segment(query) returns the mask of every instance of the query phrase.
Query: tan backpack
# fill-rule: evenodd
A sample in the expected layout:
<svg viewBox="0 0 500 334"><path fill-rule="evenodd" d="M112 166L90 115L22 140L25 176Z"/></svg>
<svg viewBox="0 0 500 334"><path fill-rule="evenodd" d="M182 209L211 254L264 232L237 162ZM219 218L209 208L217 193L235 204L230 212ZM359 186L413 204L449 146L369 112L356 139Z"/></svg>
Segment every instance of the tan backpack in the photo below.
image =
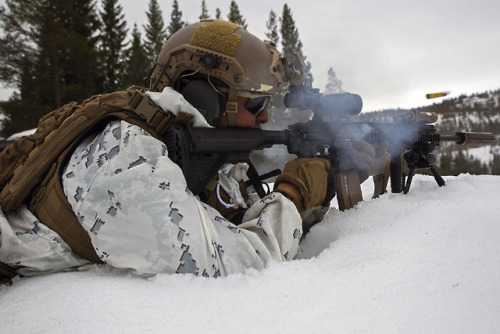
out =
<svg viewBox="0 0 500 334"><path fill-rule="evenodd" d="M101 262L94 249L87 234L80 225L63 191L60 176L61 170L74 149L86 135L104 125L112 118L117 118L139 126L158 139L164 133L176 118L173 113L163 111L144 95L145 89L141 87L131 87L127 90L95 96L81 103L71 102L48 114L41 119L35 133L19 139L0 153L0 204L5 213L17 209L21 204L25 203L41 222L59 234L71 248L74 253L93 262Z"/></svg>

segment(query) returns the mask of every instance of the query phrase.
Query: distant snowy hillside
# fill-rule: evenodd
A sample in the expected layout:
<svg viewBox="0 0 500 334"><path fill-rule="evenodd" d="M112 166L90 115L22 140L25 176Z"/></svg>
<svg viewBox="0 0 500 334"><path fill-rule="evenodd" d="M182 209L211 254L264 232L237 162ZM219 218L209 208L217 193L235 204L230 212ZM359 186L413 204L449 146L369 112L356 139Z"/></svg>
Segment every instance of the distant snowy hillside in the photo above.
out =
<svg viewBox="0 0 500 334"><path fill-rule="evenodd" d="M444 101L426 108L421 108L418 110L425 110L435 112L440 116L436 126L439 133L452 133L459 131L490 132L496 135L496 141L494 145L477 148L464 147L451 144L443 145L436 151L443 171L448 174L457 174L468 170L472 173L479 173L500 174L500 90L474 94L469 96L463 95L456 98L444 100ZM482 168L474 168L472 162L467 166L459 167L455 167L456 171L452 171L454 167L453 164L457 165L462 163L460 154L470 161L475 159L481 162ZM451 166L447 163L451 159Z"/></svg>
<svg viewBox="0 0 500 334"><path fill-rule="evenodd" d="M494 144L479 148L457 145L453 143L441 143L434 152L437 158L437 167L444 175L456 175L467 172L474 174L489 174L500 175L500 90L474 94L468 96L464 95L454 98L445 99L440 102L428 106L411 109L418 111L433 112L438 115L438 120L435 124L437 132L441 134L453 134L460 131L475 132L489 132L495 134L496 140ZM362 113L359 118L364 121L377 121L392 122L393 116L409 112L409 110L401 109Z"/></svg>
<svg viewBox="0 0 500 334"><path fill-rule="evenodd" d="M150 279L144 279L104 267L94 267L86 272L63 273L40 277L21 279L9 287L0 287L0 333L302 333L500 333L500 207L498 203L500 192L500 177L463 175L445 178L448 186L439 188L432 177L416 175L409 195L387 194L370 201L369 190L373 187L368 181L363 184L366 201L346 212L331 210L325 221L314 227L303 243L301 259L286 263L274 263L264 270L216 279L197 278L183 275L159 275Z"/></svg>
<svg viewBox="0 0 500 334"><path fill-rule="evenodd" d="M500 134L500 90L495 90L469 95L463 95L453 98L446 98L439 102L428 106L414 108L411 110L434 112L438 115L438 120L436 126L439 132L469 131L484 132L490 132ZM389 109L387 110L372 112L367 112L362 114L363 120L384 119L389 122L394 114L400 114L410 111L407 109Z"/></svg>

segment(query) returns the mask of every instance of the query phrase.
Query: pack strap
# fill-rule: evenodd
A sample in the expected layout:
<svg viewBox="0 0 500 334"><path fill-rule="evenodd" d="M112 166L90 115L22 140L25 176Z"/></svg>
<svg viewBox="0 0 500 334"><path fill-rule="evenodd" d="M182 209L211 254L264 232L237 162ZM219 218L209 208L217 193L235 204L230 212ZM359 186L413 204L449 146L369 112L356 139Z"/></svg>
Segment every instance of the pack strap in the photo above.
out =
<svg viewBox="0 0 500 334"><path fill-rule="evenodd" d="M64 165L60 162L54 164L47 177L41 185L31 203L30 210L49 228L58 234L71 248L73 253L94 263L102 263L95 251L90 238L79 222L77 217L67 199L58 176L60 173L60 167Z"/></svg>
<svg viewBox="0 0 500 334"><path fill-rule="evenodd" d="M263 198L268 193L264 189L262 185L264 180L281 174L281 170L275 169L269 172L262 175L259 175L254 165L250 161L249 165L249 169L247 175L249 179L246 183L247 186L253 186L260 198Z"/></svg>
<svg viewBox="0 0 500 334"><path fill-rule="evenodd" d="M171 124L173 123L176 117L172 112L168 111L166 112L154 103L150 98L145 95L144 91L137 89L132 95L128 101L128 105L132 110L136 114L140 117L159 134L163 135Z"/></svg>

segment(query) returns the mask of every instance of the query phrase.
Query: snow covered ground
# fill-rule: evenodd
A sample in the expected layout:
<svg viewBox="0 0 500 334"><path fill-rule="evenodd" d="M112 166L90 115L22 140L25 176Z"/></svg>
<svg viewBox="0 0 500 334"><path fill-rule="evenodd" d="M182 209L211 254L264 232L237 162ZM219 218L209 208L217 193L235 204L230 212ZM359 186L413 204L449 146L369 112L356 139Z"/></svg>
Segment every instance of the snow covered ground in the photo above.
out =
<svg viewBox="0 0 500 334"><path fill-rule="evenodd" d="M43 277L22 278L9 287L0 287L0 333L300 333L500 333L500 215L500 177L462 175L458 177L445 177L448 186L439 189L432 177L416 176L409 195L387 194L378 199L369 200L346 212L331 211L325 221L315 227L303 242L301 259L287 263L274 263L265 270L215 279L198 278L182 275L159 275L150 279L143 279L104 267L93 267L90 271L55 274ZM372 185L365 181L366 198Z"/></svg>

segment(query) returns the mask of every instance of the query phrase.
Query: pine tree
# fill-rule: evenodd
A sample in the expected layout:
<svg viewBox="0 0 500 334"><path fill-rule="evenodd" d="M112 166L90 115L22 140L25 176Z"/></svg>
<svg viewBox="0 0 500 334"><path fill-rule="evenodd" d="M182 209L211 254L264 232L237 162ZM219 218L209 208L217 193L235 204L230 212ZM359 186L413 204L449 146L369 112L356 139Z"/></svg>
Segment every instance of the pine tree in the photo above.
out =
<svg viewBox="0 0 500 334"><path fill-rule="evenodd" d="M102 91L102 77L98 63L97 38L99 26L99 20L95 0L76 0L69 2L62 0L52 0L55 4L54 9L48 9L49 14L47 19L58 21L61 17L68 16L63 24L63 31L56 33L58 41L54 44L50 44L46 49L50 49L50 55L53 53L62 58L59 64L62 74L60 78L62 85L60 86L61 94L61 100L55 99L55 106L57 107L68 102L81 100ZM56 50L52 49L56 45Z"/></svg>
<svg viewBox="0 0 500 334"><path fill-rule="evenodd" d="M452 175L452 158L450 153L445 152L439 155L439 166L438 170L441 175Z"/></svg>
<svg viewBox="0 0 500 334"><path fill-rule="evenodd" d="M148 25L143 27L145 31L145 40L144 45L145 49L148 59L149 67L152 67L156 62L156 58L166 41L167 37L166 30L164 26L164 22L162 18L162 13L159 7L157 0L150 0L148 10L149 11L145 13L148 19Z"/></svg>
<svg viewBox="0 0 500 334"><path fill-rule="evenodd" d="M221 10L218 8L216 8L216 13L215 17L217 20L221 20L222 18Z"/></svg>
<svg viewBox="0 0 500 334"><path fill-rule="evenodd" d="M0 28L2 32L0 35L0 65L0 80L10 87L21 88L27 77L30 76L37 58L37 51L36 44L38 25L34 19L34 15L38 10L40 1L22 0L8 2L6 7L0 6Z"/></svg>
<svg viewBox="0 0 500 334"><path fill-rule="evenodd" d="M453 160L453 162L452 175L456 176L462 173L466 173L468 170L468 162L462 150L459 150L458 153Z"/></svg>
<svg viewBox="0 0 500 334"><path fill-rule="evenodd" d="M239 25L244 29L247 30L247 26L246 21L241 14L239 10L238 6L235 1L231 1L230 7L230 11L228 17L228 21L231 22L235 23Z"/></svg>
<svg viewBox="0 0 500 334"><path fill-rule="evenodd" d="M148 65L148 59L141 41L141 35L135 23L132 33L132 39L130 48L126 50L125 54L126 56L126 60L124 69L123 88L133 85L147 86L147 83L145 79L147 75L149 70Z"/></svg>
<svg viewBox="0 0 500 334"><path fill-rule="evenodd" d="M490 163L491 174L494 175L500 175L500 155L496 154L495 153L493 159Z"/></svg>
<svg viewBox="0 0 500 334"><path fill-rule="evenodd" d="M110 92L115 91L122 86L122 77L124 62L123 55L123 51L126 45L125 41L127 34L126 22L122 13L122 6L118 5L118 0L103 0L103 9L100 13L102 24L100 38L100 49L104 70L103 92Z"/></svg>
<svg viewBox="0 0 500 334"><path fill-rule="evenodd" d="M207 7L206 2L205 0L202 0L201 5L201 13L199 17L199 20L208 19L210 18Z"/></svg>
<svg viewBox="0 0 500 334"><path fill-rule="evenodd" d="M185 22L182 21L182 11L179 10L178 0L174 0L173 3L172 7L171 20L170 24L168 28L169 35L168 38L183 27L185 26Z"/></svg>
<svg viewBox="0 0 500 334"><path fill-rule="evenodd" d="M1 41L0 61L4 69L0 71L1 79L18 89L18 93L13 95L10 100L2 104L2 108L9 119L4 124L4 135L36 126L41 115L72 100L79 101L98 92L102 89L96 42L99 23L94 0L75 0L70 2L62 0L12 0L7 3L7 8L2 7L1 14L2 28L4 37ZM13 76L9 79L5 79L8 74ZM14 43L6 41L13 38Z"/></svg>
<svg viewBox="0 0 500 334"><path fill-rule="evenodd" d="M9 87L16 88L19 92L14 92L8 101L1 102L0 107L7 118L2 121L2 128L1 135L7 137L14 133L34 127L38 119L45 113L50 111L50 107L40 105L36 103L37 98L37 80L35 80L35 69L38 55L37 36L40 22L34 18L40 7L40 1L19 0L9 2L4 6L0 6L0 26L1 30L0 37L0 80Z"/></svg>
<svg viewBox="0 0 500 334"><path fill-rule="evenodd" d="M301 44L299 38L298 30L295 26L295 23L292 17L292 13L287 4L284 4L282 15L280 19L281 25L280 31L281 33L282 47L283 53L286 58L291 58L293 51L298 52L300 51L298 49Z"/></svg>
<svg viewBox="0 0 500 334"><path fill-rule="evenodd" d="M342 81L338 79L335 72L331 66L328 71L328 78L327 85L326 83L324 94L330 93L334 93L343 92L342 85Z"/></svg>
<svg viewBox="0 0 500 334"><path fill-rule="evenodd" d="M276 46L278 45L279 40L278 25L278 21L275 12L271 9L268 20L266 23L266 28L269 30L265 34L269 42Z"/></svg>
<svg viewBox="0 0 500 334"><path fill-rule="evenodd" d="M285 57L289 59L293 54L293 52L297 52L302 58L304 62L305 66L305 71L306 75L310 78L312 83L311 64L307 60L305 56L302 51L302 43L299 38L298 28L296 26L290 9L287 4L284 4L282 15L280 19L281 24L280 33L281 31L282 50Z"/></svg>

